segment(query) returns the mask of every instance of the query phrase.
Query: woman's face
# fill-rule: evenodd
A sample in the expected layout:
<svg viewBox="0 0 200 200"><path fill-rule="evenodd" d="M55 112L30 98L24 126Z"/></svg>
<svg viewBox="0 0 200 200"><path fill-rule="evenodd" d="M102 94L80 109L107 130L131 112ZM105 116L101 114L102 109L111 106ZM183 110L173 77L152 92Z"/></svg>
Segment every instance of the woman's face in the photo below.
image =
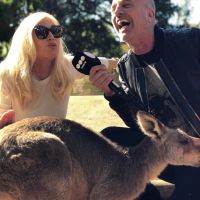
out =
<svg viewBox="0 0 200 200"><path fill-rule="evenodd" d="M33 38L36 48L36 59L45 59L51 61L55 59L57 57L59 49L60 42L60 38L55 38L51 32L49 30L47 37L44 39L39 39L36 34L34 30L33 31ZM43 26L47 28L51 28L53 24L54 25L57 25L51 19L45 18L36 25Z"/></svg>

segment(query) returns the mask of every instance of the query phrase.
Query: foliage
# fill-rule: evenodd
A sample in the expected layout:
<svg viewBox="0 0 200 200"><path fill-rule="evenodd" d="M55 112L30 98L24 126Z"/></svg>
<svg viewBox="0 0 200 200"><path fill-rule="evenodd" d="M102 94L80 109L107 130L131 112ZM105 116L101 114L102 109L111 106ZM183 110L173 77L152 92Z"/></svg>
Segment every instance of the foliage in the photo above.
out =
<svg viewBox="0 0 200 200"><path fill-rule="evenodd" d="M16 16L13 10L18 10L18 8L17 8L13 5L12 1L7 1L3 0L5 1L0 1L0 11L1 27L0 42L7 41L9 41L14 31L15 26L16 22Z"/></svg>
<svg viewBox="0 0 200 200"><path fill-rule="evenodd" d="M0 56L2 56L2 50L7 48L15 29L23 18L32 12L39 11L46 11L54 15L66 29L64 38L66 45L70 52L81 51L89 51L95 53L96 55L111 56L117 57L122 55L123 50L116 37L112 28L109 11L112 0L42 0L0 0L0 17L1 21L0 38ZM155 0L157 11L157 15L158 23L163 27L169 26L168 21L171 16L175 13L178 13L180 8L172 4L170 0Z"/></svg>
<svg viewBox="0 0 200 200"><path fill-rule="evenodd" d="M61 23L65 25L66 31L64 39L68 49L70 52L83 51L87 51L92 52L98 55L110 56L117 55L119 56L122 52L119 43L115 39L111 30L111 26L110 15L108 8L110 7L110 4L104 0L87 0L89 1L81 0L75 0L71 1L67 0L53 1L47 1L46 8L43 9L48 11L46 12L54 13ZM59 10L59 12L56 11Z"/></svg>
<svg viewBox="0 0 200 200"><path fill-rule="evenodd" d="M158 23L161 27L166 28L164 27L169 27L171 26L168 22L169 19L174 13L179 11L179 7L174 5L174 4L171 3L171 0L164 0L166 1L160 0L155 0L156 8L157 12L156 10L156 18L158 19Z"/></svg>
<svg viewBox="0 0 200 200"><path fill-rule="evenodd" d="M188 2L189 1L185 0L185 5L184 7L180 7L176 5L175 5L170 1L172 0L164 0L166 1L160 0L155 0L156 8L157 12L156 13L156 18L158 19L158 23L161 27L165 28L175 26L189 26L188 19L190 15L190 11L188 7ZM169 24L169 20L171 17L175 15L175 14L178 16L180 25L179 23L175 25Z"/></svg>

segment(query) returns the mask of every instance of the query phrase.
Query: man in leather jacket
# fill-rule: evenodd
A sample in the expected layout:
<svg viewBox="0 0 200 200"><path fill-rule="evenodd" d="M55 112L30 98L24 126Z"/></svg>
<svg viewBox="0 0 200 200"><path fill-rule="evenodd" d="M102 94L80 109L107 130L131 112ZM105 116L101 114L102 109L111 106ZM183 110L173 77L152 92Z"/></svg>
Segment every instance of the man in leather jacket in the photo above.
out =
<svg viewBox="0 0 200 200"><path fill-rule="evenodd" d="M180 128L188 133L198 137L200 120L200 30L196 28L191 28L167 30L162 29L156 25L155 14L155 5L153 0L113 0L111 12L113 25L121 40L127 44L130 50L119 60L118 67L119 77L124 91L124 95L118 95L109 88L108 84L113 80L113 76L107 72L106 68L102 65L93 67L90 73L90 79L93 84L104 92L106 98L111 106L131 129L114 127L103 130L102 133L111 139L123 145L135 145L140 142L142 138L137 127L135 116L138 110L144 110L153 114L169 127ZM200 169L189 167L169 167L161 174L161 178L175 183L176 188L173 194L170 198L172 200L200 200L200 191L198 187L200 183Z"/></svg>

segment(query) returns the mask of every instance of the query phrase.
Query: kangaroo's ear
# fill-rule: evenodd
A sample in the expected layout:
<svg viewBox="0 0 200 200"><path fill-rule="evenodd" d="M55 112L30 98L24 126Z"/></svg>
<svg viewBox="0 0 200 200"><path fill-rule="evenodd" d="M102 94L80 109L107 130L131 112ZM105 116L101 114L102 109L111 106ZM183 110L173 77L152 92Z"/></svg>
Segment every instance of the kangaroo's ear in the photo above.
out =
<svg viewBox="0 0 200 200"><path fill-rule="evenodd" d="M151 115L145 112L141 111L140 110L137 114L137 122L140 128L144 134L156 140L161 140L165 132L165 128L164 124L163 124L157 119Z"/></svg>
<svg viewBox="0 0 200 200"><path fill-rule="evenodd" d="M8 162L10 168L11 168L15 171L29 171L29 169L35 165L36 165L36 162L32 159L27 157L20 153L16 154L15 154L11 156L10 156L9 160L9 164Z"/></svg>

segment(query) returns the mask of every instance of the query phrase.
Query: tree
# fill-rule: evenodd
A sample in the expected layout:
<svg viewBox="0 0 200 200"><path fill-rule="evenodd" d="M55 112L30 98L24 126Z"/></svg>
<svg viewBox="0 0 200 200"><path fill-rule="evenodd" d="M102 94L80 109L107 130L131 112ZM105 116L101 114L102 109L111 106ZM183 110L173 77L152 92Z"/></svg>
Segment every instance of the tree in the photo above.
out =
<svg viewBox="0 0 200 200"><path fill-rule="evenodd" d="M158 23L161 27L166 28L166 27L179 26L189 26L188 20L190 15L189 4L188 0L185 0L185 3L183 7L178 7L180 6L175 5L170 1L172 0L164 0L166 1L160 0L155 0L156 8L157 11L156 16L157 20L158 18ZM176 14L179 22L175 25L173 25L169 23L169 19Z"/></svg>
<svg viewBox="0 0 200 200"><path fill-rule="evenodd" d="M113 32L111 26L110 15L109 11L110 3L104 0L72 0L64 0L56 1L52 0L50 1L45 1L45 8L44 8L47 12L54 13L62 24L64 24L66 30L64 39L67 47L70 52L83 51L89 51L94 53L98 55L111 56L118 56L122 54L121 48L118 42L113 36Z"/></svg>
<svg viewBox="0 0 200 200"><path fill-rule="evenodd" d="M0 17L2 26L0 30L0 43L7 44L12 36L15 29L23 18L30 13L36 11L46 11L56 16L60 23L64 25L66 30L65 31L64 40L66 45L70 52L81 51L89 51L95 53L96 55L113 56L121 56L123 51L121 46L112 28L110 12L109 12L112 0L42 0L17 0L19 1L11 0L0 0ZM180 8L172 4L170 0L155 0L156 5L157 9L157 18L158 22L162 27L166 27L170 26L168 22L171 16L175 13L179 12ZM2 50L1 49L0 55L2 55Z"/></svg>
<svg viewBox="0 0 200 200"><path fill-rule="evenodd" d="M171 3L171 0L164 0L166 1L160 0L155 0L156 10L156 17L158 22L157 22L160 26L164 28L173 26L169 24L169 20L174 14L175 13L179 12L180 8L177 6Z"/></svg>

